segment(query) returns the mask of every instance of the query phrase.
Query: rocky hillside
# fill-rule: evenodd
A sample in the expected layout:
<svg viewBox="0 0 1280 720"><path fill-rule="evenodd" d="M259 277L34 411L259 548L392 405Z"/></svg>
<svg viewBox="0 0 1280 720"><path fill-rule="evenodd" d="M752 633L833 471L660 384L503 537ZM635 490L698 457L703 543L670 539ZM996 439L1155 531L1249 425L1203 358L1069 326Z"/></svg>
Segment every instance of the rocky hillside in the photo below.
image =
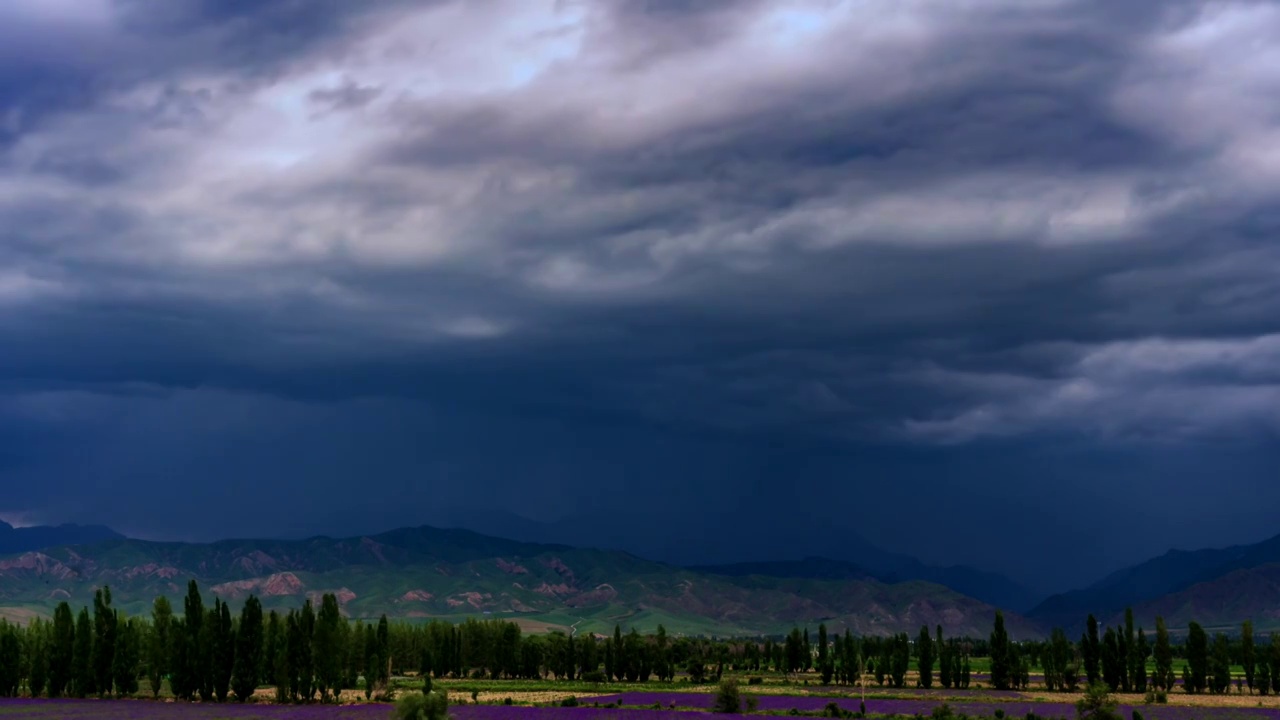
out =
<svg viewBox="0 0 1280 720"><path fill-rule="evenodd" d="M1090 612L1101 619L1118 615L1128 606L1164 607L1173 610L1179 599L1187 601L1207 593L1213 594L1213 588L1225 587L1251 574L1235 575L1241 571L1260 569L1257 579L1269 576L1266 566L1280 563L1280 535L1256 544L1192 551L1172 550L1161 556L1119 571L1086 588L1050 597L1028 614L1045 626L1062 626L1078 630ZM1236 623L1254 617L1249 608L1273 608L1276 596L1272 594L1248 594L1234 600L1238 609L1227 612L1227 605L1214 612L1216 618ZM1214 602L1203 596L1201 607L1210 608Z"/></svg>
<svg viewBox="0 0 1280 720"><path fill-rule="evenodd" d="M1135 607L1135 619L1151 628L1156 616L1164 617L1172 632L1182 634L1185 630L1192 619L1210 629L1223 629L1236 632L1245 618L1251 620L1259 631L1280 630L1280 564L1269 564L1251 568L1232 571L1215 579L1197 584ZM1121 622L1123 618L1115 617L1113 623Z"/></svg>
<svg viewBox="0 0 1280 720"><path fill-rule="evenodd" d="M918 630L921 625L942 624L949 634L988 634L994 608L939 585L922 582L886 583L866 577L809 578L756 575L731 576L664 565L623 553L509 541L465 531L422 527L357 538L290 541L224 541L205 545L121 540L0 557L0 610L46 612L60 600L88 603L94 587L109 583L118 604L130 612L145 612L155 595L164 594L178 600L192 577L209 593L234 601L256 593L268 608L297 606L306 597L334 591L351 617L371 617L383 613L404 618L476 615L515 618L532 627L577 625L580 630L610 630L615 622L650 630L662 622L671 632L719 634L780 633L797 624L827 623L829 628L874 634ZM1015 636L1037 636L1035 625L1013 615L1009 623Z"/></svg>

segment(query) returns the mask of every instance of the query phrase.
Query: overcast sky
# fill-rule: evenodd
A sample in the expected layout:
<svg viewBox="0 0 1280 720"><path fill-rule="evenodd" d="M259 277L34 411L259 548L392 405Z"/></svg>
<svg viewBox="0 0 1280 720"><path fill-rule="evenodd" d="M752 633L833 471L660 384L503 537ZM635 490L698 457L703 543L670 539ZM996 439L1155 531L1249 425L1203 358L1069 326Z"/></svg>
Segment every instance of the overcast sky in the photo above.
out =
<svg viewBox="0 0 1280 720"><path fill-rule="evenodd" d="M1071 584L1167 549L1257 540L1278 531L1280 444L1280 4L1230 1L916 0L521 0L408 2L165 0L7 0L0 16L0 515L31 521L101 522L151 538L355 533L436 520L444 509L492 508L541 520L604 514L629 546L671 559L730 559L766 545L778 556L824 554L806 527L834 523L892 550L998 570L1043 588Z"/></svg>

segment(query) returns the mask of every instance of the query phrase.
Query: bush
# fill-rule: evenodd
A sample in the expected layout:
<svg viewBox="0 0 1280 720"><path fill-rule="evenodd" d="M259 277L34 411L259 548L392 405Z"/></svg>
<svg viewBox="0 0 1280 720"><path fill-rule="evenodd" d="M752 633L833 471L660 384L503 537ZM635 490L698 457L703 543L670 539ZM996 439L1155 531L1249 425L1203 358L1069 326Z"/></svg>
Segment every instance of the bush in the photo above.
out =
<svg viewBox="0 0 1280 720"><path fill-rule="evenodd" d="M833 718L839 718L843 715L841 709L835 701L827 703L822 713L822 717Z"/></svg>
<svg viewBox="0 0 1280 720"><path fill-rule="evenodd" d="M1116 710L1117 704L1111 695L1109 687L1103 683L1094 683L1087 688L1084 696L1076 703L1077 717L1081 720L1121 720L1120 716Z"/></svg>
<svg viewBox="0 0 1280 720"><path fill-rule="evenodd" d="M601 670L592 670L581 675L580 679L585 682L595 684L601 684L607 682L607 679Z"/></svg>
<svg viewBox="0 0 1280 720"><path fill-rule="evenodd" d="M946 703L941 704L941 705L934 707L931 713L931 717L934 720L951 720L954 716L953 709Z"/></svg>
<svg viewBox="0 0 1280 720"><path fill-rule="evenodd" d="M513 699L510 697L506 697L503 704L506 706L512 706L513 704Z"/></svg>
<svg viewBox="0 0 1280 720"><path fill-rule="evenodd" d="M748 685L763 685L763 677L756 676L748 677Z"/></svg>
<svg viewBox="0 0 1280 720"><path fill-rule="evenodd" d="M571 696L563 699L560 703L560 707L579 707L579 702L575 696Z"/></svg>
<svg viewBox="0 0 1280 720"><path fill-rule="evenodd" d="M393 711L393 717L397 720L444 720L448 719L447 702L447 694L443 691L434 691L428 694L412 694L403 696L397 703Z"/></svg>
<svg viewBox="0 0 1280 720"><path fill-rule="evenodd" d="M721 681L712 708L712 712L718 713L735 714L740 713L742 705L738 682L730 677Z"/></svg>
<svg viewBox="0 0 1280 720"><path fill-rule="evenodd" d="M1149 705L1155 703L1155 692L1152 690L1147 690L1144 696L1143 703Z"/></svg>
<svg viewBox="0 0 1280 720"><path fill-rule="evenodd" d="M750 713L754 712L758 709L759 699L753 696L749 696L745 698L745 706L746 712ZM674 702L672 706L674 709Z"/></svg>
<svg viewBox="0 0 1280 720"><path fill-rule="evenodd" d="M1143 715L1136 709L1132 711L1132 720L1143 720Z"/></svg>
<svg viewBox="0 0 1280 720"><path fill-rule="evenodd" d="M1003 720L1005 716L1005 713L1003 709L997 708L994 712L994 717L998 720Z"/></svg>
<svg viewBox="0 0 1280 720"><path fill-rule="evenodd" d="M1158 704L1167 704L1168 700L1168 692L1162 689L1157 691L1155 695L1155 702Z"/></svg>

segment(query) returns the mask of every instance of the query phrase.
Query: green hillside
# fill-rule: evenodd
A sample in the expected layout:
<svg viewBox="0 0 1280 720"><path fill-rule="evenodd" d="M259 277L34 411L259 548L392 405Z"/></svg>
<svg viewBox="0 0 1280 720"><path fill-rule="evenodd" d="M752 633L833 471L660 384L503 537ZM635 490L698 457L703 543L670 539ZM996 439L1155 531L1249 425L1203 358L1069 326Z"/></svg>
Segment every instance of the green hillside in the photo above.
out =
<svg viewBox="0 0 1280 720"><path fill-rule="evenodd" d="M865 634L918 631L920 626L942 624L950 634L987 634L993 614L991 606L925 581L889 584L867 578L816 579L721 575L668 566L623 553L509 541L465 531L422 527L357 538L314 538L297 541L240 540L201 544L114 540L87 546L65 547L0 558L0 611L15 616L33 611L46 613L61 600L88 604L95 587L109 583L118 606L131 613L143 613L157 594L179 600L189 579L197 579L204 592L235 602L255 593L267 608L297 607L305 597L335 592L349 617L452 618L483 616L517 619L531 630L574 627L581 632L607 632L617 623L648 632L661 623L674 633L731 635L784 632L795 625L825 623L831 628ZM1037 628L1014 616L1009 621L1014 634L1034 637Z"/></svg>

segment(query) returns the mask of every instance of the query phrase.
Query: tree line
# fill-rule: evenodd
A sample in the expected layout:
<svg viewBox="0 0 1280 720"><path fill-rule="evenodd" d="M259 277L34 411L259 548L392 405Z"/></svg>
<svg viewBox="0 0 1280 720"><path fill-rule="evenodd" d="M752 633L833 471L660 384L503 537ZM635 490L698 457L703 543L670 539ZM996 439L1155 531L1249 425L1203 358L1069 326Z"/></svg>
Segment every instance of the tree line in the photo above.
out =
<svg viewBox="0 0 1280 720"><path fill-rule="evenodd" d="M819 626L815 638L803 627L782 636L723 640L669 635L661 625L651 635L615 626L611 635L565 634L525 635L514 621L469 619L457 624L436 620L425 624L347 621L335 596L323 594L317 609L309 598L298 609L265 612L257 597L250 595L236 614L218 597L207 607L196 582L191 580L179 614L165 597L155 599L149 617L126 617L113 607L110 587L96 590L92 605L74 613L68 602L59 603L51 620L37 619L25 628L0 620L0 696L99 697L137 695L145 682L146 692L158 697L165 684L179 700L246 701L259 687L271 687L278 702L327 701L345 690L362 690L367 697L387 697L391 676L413 672L430 677L547 678L593 682L671 681L680 673L692 682L719 681L724 673L817 673L823 684L907 686L913 659L920 687L968 688L972 679L972 657L990 657L992 688L1027 688L1032 668L1042 668L1046 689L1072 692L1084 684L1102 683L1119 692L1169 691L1175 684L1174 658L1183 658L1181 680L1187 693L1229 691L1233 663L1245 668L1237 686L1264 694L1280 691L1280 642L1273 633L1266 646L1256 643L1251 623L1245 623L1237 640L1219 632L1211 640L1201 625L1191 622L1184 643L1174 644L1163 620L1157 617L1153 641L1127 611L1122 626L1102 628L1092 615L1077 643L1056 628L1045 641L1012 641L999 611L989 638L944 638L942 626L921 628L918 636L861 637Z"/></svg>

